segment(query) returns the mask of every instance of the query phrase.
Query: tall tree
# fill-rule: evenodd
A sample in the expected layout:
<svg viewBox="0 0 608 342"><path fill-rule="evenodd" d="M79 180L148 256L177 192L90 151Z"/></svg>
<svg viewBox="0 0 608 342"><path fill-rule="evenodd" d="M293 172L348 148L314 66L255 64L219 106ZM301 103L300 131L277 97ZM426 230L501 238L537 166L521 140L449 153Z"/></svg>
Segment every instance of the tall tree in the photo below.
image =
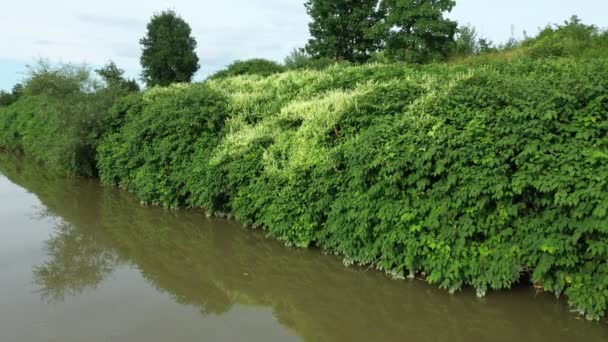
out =
<svg viewBox="0 0 608 342"><path fill-rule="evenodd" d="M477 31L475 27L470 25L459 26L455 36L454 55L462 57L476 54L479 52L478 43L478 36Z"/></svg>
<svg viewBox="0 0 608 342"><path fill-rule="evenodd" d="M444 13L450 12L455 5L455 0L380 0L379 13L383 18L375 28L375 33L383 42L389 56L396 60L418 63L423 63L443 58L448 55L457 29L457 23L444 17Z"/></svg>
<svg viewBox="0 0 608 342"><path fill-rule="evenodd" d="M139 86L135 80L131 79L126 79L124 76L124 70L119 68L112 60L102 68L95 70L95 71L104 81L108 87L115 88L119 88L127 91L136 92L140 90Z"/></svg>
<svg viewBox="0 0 608 342"><path fill-rule="evenodd" d="M143 52L140 60L143 68L143 79L148 86L166 86L172 83L181 82L190 82L199 67L199 59L195 52L197 42L191 35L191 28L184 20L173 11L167 10L153 16L147 27L147 35L139 41L143 48Z"/></svg>
<svg viewBox="0 0 608 342"><path fill-rule="evenodd" d="M371 29L377 22L377 6L378 0L307 0L305 4L308 13L312 19L309 28L312 37L306 47L306 51L315 57L323 57L354 62L365 62L377 48L376 40L369 34Z"/></svg>

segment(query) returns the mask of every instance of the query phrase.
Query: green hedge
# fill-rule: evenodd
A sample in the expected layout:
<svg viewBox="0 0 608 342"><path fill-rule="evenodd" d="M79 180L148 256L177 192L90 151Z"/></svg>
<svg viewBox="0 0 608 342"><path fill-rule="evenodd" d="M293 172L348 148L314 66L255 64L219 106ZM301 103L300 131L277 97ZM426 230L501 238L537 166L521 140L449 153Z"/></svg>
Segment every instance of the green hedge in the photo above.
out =
<svg viewBox="0 0 608 342"><path fill-rule="evenodd" d="M398 66L333 67L323 71L290 72L265 78L253 76L213 81L200 85L151 91L129 108L124 127L106 138L99 147L99 164L103 181L122 185L145 201L172 206L202 207L217 214L233 214L244 224L264 227L270 235L301 247L316 245L327 251L344 255L348 263L372 264L399 277L424 272L429 281L453 292L470 284L482 295L488 290L510 288L529 272L532 282L557 295L567 295L573 308L593 320L605 314L608 303L608 138L608 60L576 61L524 61L468 70L460 66L432 66L409 69Z"/></svg>
<svg viewBox="0 0 608 342"><path fill-rule="evenodd" d="M253 75L268 76L285 71L285 67L274 61L263 59L248 59L250 60L236 61L227 66L226 68L219 71L210 76L209 79L215 79L238 76L245 75Z"/></svg>
<svg viewBox="0 0 608 342"><path fill-rule="evenodd" d="M103 121L103 136L95 152L102 182L123 186L145 202L174 207L202 207L215 214L233 215L244 224L265 228L269 235L301 247L313 245L344 256L347 263L371 264L398 277L425 273L429 282L453 292L470 285L482 295L491 290L509 288L528 275L533 283L558 295L567 295L572 308L594 320L604 315L608 307L608 59L585 60L557 59L532 61L527 60L476 67L437 65L410 68L396 65L336 66L320 71L292 71L267 77L251 76L229 77L191 86L179 85L134 95L118 101ZM0 112L0 145L26 139L21 128L5 130L36 105L23 99Z"/></svg>
<svg viewBox="0 0 608 342"><path fill-rule="evenodd" d="M109 109L120 98L129 92L121 87L104 86L93 76L88 68L83 66L65 65L51 66L41 61L37 66L32 67L16 101L8 106L0 106L0 146L10 150L23 152L52 170L75 175L97 176L96 153L98 140L105 130L103 123Z"/></svg>
<svg viewBox="0 0 608 342"><path fill-rule="evenodd" d="M212 149L219 143L218 138L227 114L227 99L220 93L204 85L187 86L177 85L169 88L157 88L147 92L122 99L110 112L108 126L113 122L125 123L118 131L109 133L98 147L98 167L103 182L109 184L119 184L126 189L136 193L142 201L174 207L184 206L194 190L192 183L198 181L192 177L199 167L193 160L196 153L211 153Z"/></svg>

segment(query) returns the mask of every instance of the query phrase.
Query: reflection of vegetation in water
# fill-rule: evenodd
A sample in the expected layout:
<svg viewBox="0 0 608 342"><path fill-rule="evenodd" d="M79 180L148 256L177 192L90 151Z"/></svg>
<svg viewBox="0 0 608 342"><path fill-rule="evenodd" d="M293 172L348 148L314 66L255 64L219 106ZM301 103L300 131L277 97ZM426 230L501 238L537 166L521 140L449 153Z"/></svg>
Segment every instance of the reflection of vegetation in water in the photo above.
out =
<svg viewBox="0 0 608 342"><path fill-rule="evenodd" d="M81 230L66 222L60 221L57 226L55 235L45 243L45 248L49 257L48 261L41 265L35 267L33 271L35 284L39 287L40 292L45 301L60 302L64 300L66 296L79 294L88 289L95 289L115 268L119 261L116 255L113 251L101 246L93 236L88 236Z"/></svg>
<svg viewBox="0 0 608 342"><path fill-rule="evenodd" d="M222 263L221 260L203 257L208 256L213 248L213 232L209 230L201 231L197 225L202 223L200 215L181 214L156 208L147 208L134 205L134 202L119 196L102 201L102 211L107 219L112 212L115 219L104 224L104 233L122 258L128 259L136 265L145 279L160 291L168 294L178 303L194 306L204 315L226 313L234 303L226 295L223 289L217 287L215 279L222 275L210 273L213 263ZM128 213L123 208L129 208Z"/></svg>
<svg viewBox="0 0 608 342"><path fill-rule="evenodd" d="M140 206L131 195L112 188L100 188L96 182L49 177L45 180L38 167L0 153L0 173L36 194L49 212L62 218L63 224L58 225L56 234L47 243L49 261L35 270L35 280L46 298L55 300L96 287L119 264L134 265L150 284L179 303L196 307L202 314L221 314L229 311L234 304L271 307L279 323L291 328L308 341L378 341L408 339L420 341L453 340L496 340L497 333L506 340L524 337L534 341L602 340L604 326L580 328L568 315L563 302L537 300L531 303L532 295L517 298L494 295L487 298L487 305L466 295L451 297L436 289L417 282L388 281L379 273L345 269L339 261L310 250L285 249L282 245L265 239L263 235L249 230L241 231L225 221L204 221L203 215L195 211L174 211Z"/></svg>
<svg viewBox="0 0 608 342"><path fill-rule="evenodd" d="M78 294L89 289L95 289L120 263L136 265L144 278L160 291L168 294L181 304L195 306L203 314L220 314L229 310L232 303L225 293L214 284L214 275L204 270L217 260L199 258L201 253L212 249L212 230L199 230L202 221L200 215L171 212L156 208L141 207L130 195L111 188L102 188L94 181L72 179L46 173L28 160L10 154L0 153L0 172L9 179L37 195L42 204L30 218L40 220L52 219L57 222L56 233L44 244L49 260L34 268L34 280L44 298L50 301L63 301L66 296Z"/></svg>

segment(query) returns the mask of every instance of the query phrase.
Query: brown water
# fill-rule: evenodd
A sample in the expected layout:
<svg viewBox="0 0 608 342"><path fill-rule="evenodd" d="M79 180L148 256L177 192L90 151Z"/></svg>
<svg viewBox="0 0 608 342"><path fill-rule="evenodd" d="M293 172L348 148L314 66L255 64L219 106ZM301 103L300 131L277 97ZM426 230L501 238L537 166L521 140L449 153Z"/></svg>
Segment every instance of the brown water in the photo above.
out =
<svg viewBox="0 0 608 342"><path fill-rule="evenodd" d="M486 299L478 300L470 290L453 296L421 281L392 280L379 272L344 267L340 259L312 250L289 249L275 241L266 239L261 231L243 230L236 223L207 219L198 211L170 211L159 208L142 207L131 195L116 189L100 187L96 181L64 178L47 174L45 170L19 158L0 153L0 342L71 341L348 341L587 341L608 341L608 324L577 320L564 302L549 295L538 295L529 287L491 294Z"/></svg>

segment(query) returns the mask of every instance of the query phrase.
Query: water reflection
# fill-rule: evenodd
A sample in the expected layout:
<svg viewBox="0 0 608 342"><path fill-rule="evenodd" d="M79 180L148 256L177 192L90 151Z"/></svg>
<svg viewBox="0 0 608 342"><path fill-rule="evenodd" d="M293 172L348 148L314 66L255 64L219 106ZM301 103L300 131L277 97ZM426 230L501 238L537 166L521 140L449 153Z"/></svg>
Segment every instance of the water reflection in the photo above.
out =
<svg viewBox="0 0 608 342"><path fill-rule="evenodd" d="M55 235L45 242L45 250L49 257L49 260L34 268L33 273L34 282L37 286L43 299L49 302L63 302L66 296L71 296L83 293L87 289L94 290L115 268L118 264L119 260L115 252L102 245L92 236L88 235L83 231L66 222L60 221L56 224ZM39 215L41 219L47 215Z"/></svg>
<svg viewBox="0 0 608 342"><path fill-rule="evenodd" d="M322 255L316 251L288 249L276 242L267 240L260 232L241 229L238 225L220 220L207 220L202 213L195 211L173 211L142 207L132 196L116 189L99 187L95 181L67 179L50 175L42 175L40 169L19 158L0 153L0 173L37 195L45 208L42 218L53 216L57 226L54 234L46 243L47 260L33 269L34 279L44 299L51 301L64 301L77 294L84 296L104 282L112 282L110 274L119 267L127 267L140 274L158 291L170 295L175 302L194 307L205 316L227 316L228 312L242 306L270 308L280 324L291 329L304 339L311 341L510 341L514 339L555 342L582 339L589 341L605 341L608 336L607 325L577 321L568 311L566 305L550 296L535 297L532 290L524 289L492 294L484 301L477 300L471 292L453 296L420 282L392 281L380 273L344 268L339 259ZM243 322L233 321L236 330ZM172 322L166 321L167 328L171 329Z"/></svg>

